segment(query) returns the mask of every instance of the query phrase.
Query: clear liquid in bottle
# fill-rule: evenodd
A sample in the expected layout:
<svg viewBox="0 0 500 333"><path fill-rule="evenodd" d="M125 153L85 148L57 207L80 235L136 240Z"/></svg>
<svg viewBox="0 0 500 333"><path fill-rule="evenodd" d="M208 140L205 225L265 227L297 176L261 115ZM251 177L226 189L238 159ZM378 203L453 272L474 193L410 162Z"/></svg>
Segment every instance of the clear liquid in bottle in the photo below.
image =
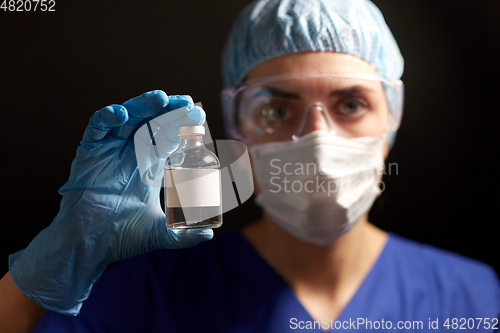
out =
<svg viewBox="0 0 500 333"><path fill-rule="evenodd" d="M216 155L205 147L202 140L205 130L203 126L185 126L179 128L180 144L178 148L168 156L165 166L164 188L165 192L166 226L171 229L216 228L222 225L221 183L220 176L220 164Z"/></svg>

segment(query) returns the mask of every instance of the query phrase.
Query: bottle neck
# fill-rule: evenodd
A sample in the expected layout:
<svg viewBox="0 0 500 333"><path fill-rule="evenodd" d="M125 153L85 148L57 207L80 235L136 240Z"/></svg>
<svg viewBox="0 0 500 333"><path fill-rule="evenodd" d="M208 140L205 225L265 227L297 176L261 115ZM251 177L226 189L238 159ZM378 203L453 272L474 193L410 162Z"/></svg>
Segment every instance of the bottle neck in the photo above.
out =
<svg viewBox="0 0 500 333"><path fill-rule="evenodd" d="M204 145L201 135L184 135L180 136L180 144L179 148L186 149L192 149L194 148L203 147Z"/></svg>

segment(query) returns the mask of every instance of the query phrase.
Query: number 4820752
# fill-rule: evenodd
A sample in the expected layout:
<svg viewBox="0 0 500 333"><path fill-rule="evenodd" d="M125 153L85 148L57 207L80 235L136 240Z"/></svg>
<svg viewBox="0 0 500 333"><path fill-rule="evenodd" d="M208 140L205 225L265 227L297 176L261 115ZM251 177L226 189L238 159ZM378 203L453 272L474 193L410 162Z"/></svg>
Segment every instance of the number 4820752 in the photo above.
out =
<svg viewBox="0 0 500 333"><path fill-rule="evenodd" d="M3 0L2 4L0 5L0 9L6 11L12 11L10 12L17 11L55 11L55 0Z"/></svg>

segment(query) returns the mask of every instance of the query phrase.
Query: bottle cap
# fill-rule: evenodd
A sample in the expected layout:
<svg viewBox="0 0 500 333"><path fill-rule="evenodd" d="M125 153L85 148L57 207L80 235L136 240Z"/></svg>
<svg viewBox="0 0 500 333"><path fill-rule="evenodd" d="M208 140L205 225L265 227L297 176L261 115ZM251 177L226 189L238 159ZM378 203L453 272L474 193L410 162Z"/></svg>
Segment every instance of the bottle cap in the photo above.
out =
<svg viewBox="0 0 500 333"><path fill-rule="evenodd" d="M178 134L179 136L184 135L203 135L205 134L205 130L204 126L184 126L178 128Z"/></svg>

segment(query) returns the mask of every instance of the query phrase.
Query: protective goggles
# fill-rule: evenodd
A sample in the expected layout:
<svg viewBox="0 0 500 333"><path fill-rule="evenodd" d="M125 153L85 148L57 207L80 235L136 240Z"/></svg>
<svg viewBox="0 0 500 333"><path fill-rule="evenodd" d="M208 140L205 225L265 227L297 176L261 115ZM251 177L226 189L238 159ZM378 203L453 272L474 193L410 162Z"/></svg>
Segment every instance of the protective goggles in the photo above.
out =
<svg viewBox="0 0 500 333"><path fill-rule="evenodd" d="M249 81L222 91L222 103L226 128L230 137L252 144L276 141L296 140L301 136L317 128L320 121L322 128L336 135L349 138L380 135L386 132L393 132L397 130L401 120L403 109L404 86L401 80L389 80L375 75L332 72L313 72L305 74L292 74L275 76Z"/></svg>

